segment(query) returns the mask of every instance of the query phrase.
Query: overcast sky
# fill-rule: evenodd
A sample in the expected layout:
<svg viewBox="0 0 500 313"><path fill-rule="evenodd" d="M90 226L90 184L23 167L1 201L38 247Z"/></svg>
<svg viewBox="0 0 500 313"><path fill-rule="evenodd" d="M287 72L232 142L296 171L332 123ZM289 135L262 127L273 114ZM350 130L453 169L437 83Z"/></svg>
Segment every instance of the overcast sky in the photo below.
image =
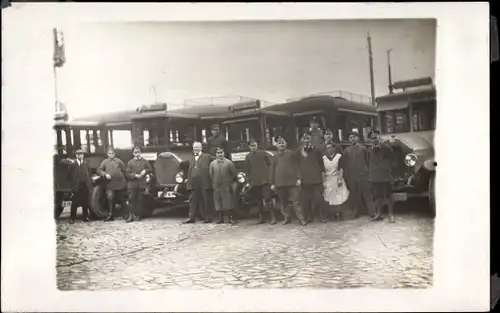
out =
<svg viewBox="0 0 500 313"><path fill-rule="evenodd" d="M293 97L334 90L342 90L370 96L370 86L366 35L369 30L372 37L376 97L388 93L387 49L392 49L391 58L393 81L429 76L434 78L436 30L434 20L401 20L361 21L346 21L251 22L171 23L75 24L63 27L66 46L66 64L58 71L59 99L66 103L71 117L131 108L154 102L154 94L149 85L156 85L157 101L182 103L184 99L214 96L238 95L277 102Z"/></svg>

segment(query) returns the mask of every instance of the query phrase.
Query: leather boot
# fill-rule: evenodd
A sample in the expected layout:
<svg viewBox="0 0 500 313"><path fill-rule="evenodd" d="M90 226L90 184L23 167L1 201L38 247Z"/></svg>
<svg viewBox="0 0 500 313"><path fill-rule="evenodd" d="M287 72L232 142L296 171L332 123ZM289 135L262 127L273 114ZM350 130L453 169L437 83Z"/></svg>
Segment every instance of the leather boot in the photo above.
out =
<svg viewBox="0 0 500 313"><path fill-rule="evenodd" d="M223 224L224 222L224 216L222 211L220 212L219 213L220 216L219 219L216 223L217 224Z"/></svg>
<svg viewBox="0 0 500 313"><path fill-rule="evenodd" d="M113 221L114 220L113 215L113 203L111 200L111 204L109 206L109 210L108 215L104 220L105 222L109 221Z"/></svg>
<svg viewBox="0 0 500 313"><path fill-rule="evenodd" d="M271 206L267 207L269 208L269 213L271 218L270 223L271 225L275 225L277 222L275 212L273 207Z"/></svg>

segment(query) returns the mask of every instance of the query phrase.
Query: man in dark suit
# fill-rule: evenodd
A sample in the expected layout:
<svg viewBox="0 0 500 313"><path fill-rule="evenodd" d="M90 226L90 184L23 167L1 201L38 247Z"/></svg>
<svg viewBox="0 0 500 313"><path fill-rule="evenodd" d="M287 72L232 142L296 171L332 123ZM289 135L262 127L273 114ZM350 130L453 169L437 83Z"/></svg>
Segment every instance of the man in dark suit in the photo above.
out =
<svg viewBox="0 0 500 313"><path fill-rule="evenodd" d="M92 185L90 176L91 174L89 164L83 159L84 155L83 150L79 149L75 151L76 158L69 168L69 180L71 185L72 195L71 214L69 223L73 225L76 215L78 206L82 207L83 222L87 222L91 221L88 217L89 211L89 194L92 189Z"/></svg>
<svg viewBox="0 0 500 313"><path fill-rule="evenodd" d="M128 181L127 185L129 197L132 207L130 210L129 218L125 222L139 221L141 217L143 202L143 194L147 186L146 177L147 174L151 174L153 170L151 164L141 156L141 150L137 146L133 151L134 158L129 161L126 170Z"/></svg>
<svg viewBox="0 0 500 313"><path fill-rule="evenodd" d="M187 189L190 190L189 205L189 218L182 223L194 223L196 220L196 214L198 209L207 224L211 222L210 216L212 209L212 204L213 200L212 196L211 183L209 171L211 162L216 158L210 154L204 153L202 151L202 144L199 142L193 142L193 157L191 158L188 173Z"/></svg>

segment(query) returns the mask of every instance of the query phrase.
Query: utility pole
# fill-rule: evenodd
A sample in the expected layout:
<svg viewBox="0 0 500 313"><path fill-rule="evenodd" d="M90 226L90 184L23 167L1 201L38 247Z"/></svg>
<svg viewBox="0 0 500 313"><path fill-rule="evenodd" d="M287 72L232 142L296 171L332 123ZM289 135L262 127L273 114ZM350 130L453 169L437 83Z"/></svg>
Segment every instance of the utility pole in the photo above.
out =
<svg viewBox="0 0 500 313"><path fill-rule="evenodd" d="M369 63L370 77L371 97L371 102L373 106L376 106L375 98L374 79L373 59L372 51L371 38L370 34L368 31L367 38L368 47L369 57Z"/></svg>
<svg viewBox="0 0 500 313"><path fill-rule="evenodd" d="M57 69L55 65L53 67L54 80L55 94L55 111L56 113L60 111L59 104L58 96L57 75Z"/></svg>
<svg viewBox="0 0 500 313"><path fill-rule="evenodd" d="M388 78L389 86L388 84L389 89L389 93L392 94L393 94L394 89L392 84L392 80L391 65L390 54L392 51L392 49L388 49L387 52L388 71Z"/></svg>
<svg viewBox="0 0 500 313"><path fill-rule="evenodd" d="M150 85L150 90L152 90L154 95L154 104L158 103L157 102L157 96L156 89L155 85Z"/></svg>

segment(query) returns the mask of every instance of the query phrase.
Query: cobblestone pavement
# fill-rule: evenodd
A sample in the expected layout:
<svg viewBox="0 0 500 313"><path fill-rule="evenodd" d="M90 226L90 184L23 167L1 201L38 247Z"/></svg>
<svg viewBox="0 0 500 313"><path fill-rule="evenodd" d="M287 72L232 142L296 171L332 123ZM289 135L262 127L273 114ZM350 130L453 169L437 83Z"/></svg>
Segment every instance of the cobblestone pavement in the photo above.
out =
<svg viewBox="0 0 500 313"><path fill-rule="evenodd" d="M69 226L67 212L57 221L57 283L60 290L98 290L115 289L146 290L170 288L190 288L194 289L225 288L343 288L351 287L398 288L408 287L424 288L432 285L432 243L434 224L433 218L420 213L405 213L397 216L395 225L386 220L379 222L369 222L367 216L350 221L322 223L312 223L304 227L297 224L281 225L255 225L255 220L243 220L236 225L196 224L180 225L183 218L157 214L153 217L142 221L127 224L121 219L107 223L100 221L85 223L79 221Z"/></svg>

